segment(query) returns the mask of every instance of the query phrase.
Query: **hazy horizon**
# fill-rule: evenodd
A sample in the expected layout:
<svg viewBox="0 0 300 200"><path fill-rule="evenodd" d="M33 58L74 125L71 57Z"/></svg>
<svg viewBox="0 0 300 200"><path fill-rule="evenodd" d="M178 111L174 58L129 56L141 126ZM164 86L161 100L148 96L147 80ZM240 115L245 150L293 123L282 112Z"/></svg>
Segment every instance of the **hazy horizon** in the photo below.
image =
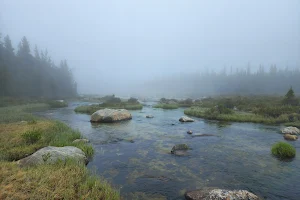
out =
<svg viewBox="0 0 300 200"><path fill-rule="evenodd" d="M170 0L160 1L156 0L148 1L129 0L125 1L75 1L71 0L57 1L46 1L30 0L26 1L10 0L2 0L0 4L0 32L4 35L9 34L15 48L23 36L27 37L30 43L32 53L35 45L42 49L47 49L53 60L57 63L63 59L67 59L69 65L73 70L78 86L78 93L110 94L115 93L122 95L142 91L139 87L150 81L169 77L183 73L192 74L210 70L218 71L226 67L241 68L246 67L249 62L252 68L256 68L261 64L268 68L271 64L276 64L280 68L288 67L293 68L300 66L300 1L296 0L285 1L281 0L275 1L240 1L236 0L228 1L188 1Z"/></svg>

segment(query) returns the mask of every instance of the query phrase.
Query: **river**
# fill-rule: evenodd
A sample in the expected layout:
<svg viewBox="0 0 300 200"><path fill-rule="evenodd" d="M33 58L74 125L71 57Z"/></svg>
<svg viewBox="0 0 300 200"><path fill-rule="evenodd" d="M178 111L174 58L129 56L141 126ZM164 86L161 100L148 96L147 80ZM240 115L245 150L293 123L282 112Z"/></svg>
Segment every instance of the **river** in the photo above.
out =
<svg viewBox="0 0 300 200"><path fill-rule="evenodd" d="M130 111L134 119L129 121L111 124L93 124L89 123L90 115L82 114L77 114L73 111L76 106L89 103L71 102L68 107L37 113L42 116L62 121L74 129L78 129L91 143L95 149L95 154L88 166L93 172L103 177L119 190L123 199L176 199L180 200L184 199L183 195L186 190L198 189L205 187L215 187L229 189L245 189L258 195L265 199L276 200L298 200L300 196L298 186L300 182L300 141L289 142L296 147L297 153L295 158L290 161L281 161L271 155L270 149L273 143L284 140L279 131L280 127L248 123L223 123L197 118L191 123L182 123L177 120L183 115L183 109L169 110L155 109L150 106L144 106L143 110ZM177 156L169 153L173 146L184 142L191 148L185 156ZM192 137L199 134L212 134L215 136ZM187 130L193 130L193 135L186 134ZM149 114L154 115L152 119L145 118Z"/></svg>

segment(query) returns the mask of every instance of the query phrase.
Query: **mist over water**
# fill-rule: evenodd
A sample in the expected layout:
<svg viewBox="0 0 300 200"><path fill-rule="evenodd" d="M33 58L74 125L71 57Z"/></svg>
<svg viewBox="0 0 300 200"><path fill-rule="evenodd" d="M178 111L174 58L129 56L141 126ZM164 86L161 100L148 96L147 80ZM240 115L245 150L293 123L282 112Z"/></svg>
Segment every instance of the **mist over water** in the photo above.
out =
<svg viewBox="0 0 300 200"><path fill-rule="evenodd" d="M9 35L15 48L22 37L26 36L30 42L32 53L35 43L41 49L47 49L52 59L56 62L66 59L74 74L75 79L78 85L78 92L82 93L130 95L134 94L151 95L170 95L185 96L195 90L200 83L188 82L192 75L215 72L220 74L225 67L230 74L230 68L245 70L249 64L253 72L257 70L261 64L268 72L271 65L275 65L279 70L287 67L291 70L298 68L300 63L300 2L296 0L282 1L240 1L236 0L228 1L181 1L177 0L153 1L140 1L136 0L118 1L81 1L77 0L53 1L45 1L31 0L27 1L11 0L1 0L0 5L0 31L3 36ZM167 85L160 80L164 81L173 87L156 89L162 85ZM210 85L214 80L208 80L202 84ZM193 85L187 89L180 86L188 84ZM214 92L219 93L218 89L213 88ZM180 78L174 81L174 76Z"/></svg>

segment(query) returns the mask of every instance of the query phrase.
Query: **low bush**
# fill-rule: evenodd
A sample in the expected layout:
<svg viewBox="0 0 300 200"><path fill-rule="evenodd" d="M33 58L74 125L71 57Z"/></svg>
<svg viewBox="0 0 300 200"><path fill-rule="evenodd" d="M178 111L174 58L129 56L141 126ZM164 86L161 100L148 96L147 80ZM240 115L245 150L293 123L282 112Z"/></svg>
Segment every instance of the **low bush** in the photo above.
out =
<svg viewBox="0 0 300 200"><path fill-rule="evenodd" d="M287 158L291 158L295 157L296 153L296 149L291 145L289 143L283 142L279 142L275 144L272 147L271 151L273 155L277 157L282 159Z"/></svg>

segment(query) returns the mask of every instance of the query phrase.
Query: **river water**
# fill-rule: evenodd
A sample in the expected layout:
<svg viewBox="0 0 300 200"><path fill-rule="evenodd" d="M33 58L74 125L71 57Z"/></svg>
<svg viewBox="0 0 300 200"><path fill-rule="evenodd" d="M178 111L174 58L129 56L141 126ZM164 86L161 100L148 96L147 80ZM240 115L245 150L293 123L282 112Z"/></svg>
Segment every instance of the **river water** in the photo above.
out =
<svg viewBox="0 0 300 200"><path fill-rule="evenodd" d="M77 114L73 111L76 106L89 103L71 102L69 107L42 112L38 114L48 118L63 121L74 129L78 129L91 143L95 149L95 155L88 165L90 169L107 180L119 190L123 199L176 199L180 200L184 199L183 195L186 190L199 189L205 187L215 187L229 189L246 189L265 199L278 200L300 200L300 194L300 145L299 141L290 142L297 150L296 158L289 161L280 161L271 155L270 150L272 144L284 140L279 131L280 127L248 123L223 123L196 118L194 123L182 123L177 120L183 115L183 109L169 110L155 109L150 106L144 106L143 110L130 111L134 119L129 121L111 124L93 124L89 123L90 115L82 114ZM191 148L185 156L177 156L169 153L173 146L184 142ZM200 134L212 134L215 136L193 137ZM187 130L193 130L193 135L186 134ZM149 114L154 115L152 119L145 118Z"/></svg>

